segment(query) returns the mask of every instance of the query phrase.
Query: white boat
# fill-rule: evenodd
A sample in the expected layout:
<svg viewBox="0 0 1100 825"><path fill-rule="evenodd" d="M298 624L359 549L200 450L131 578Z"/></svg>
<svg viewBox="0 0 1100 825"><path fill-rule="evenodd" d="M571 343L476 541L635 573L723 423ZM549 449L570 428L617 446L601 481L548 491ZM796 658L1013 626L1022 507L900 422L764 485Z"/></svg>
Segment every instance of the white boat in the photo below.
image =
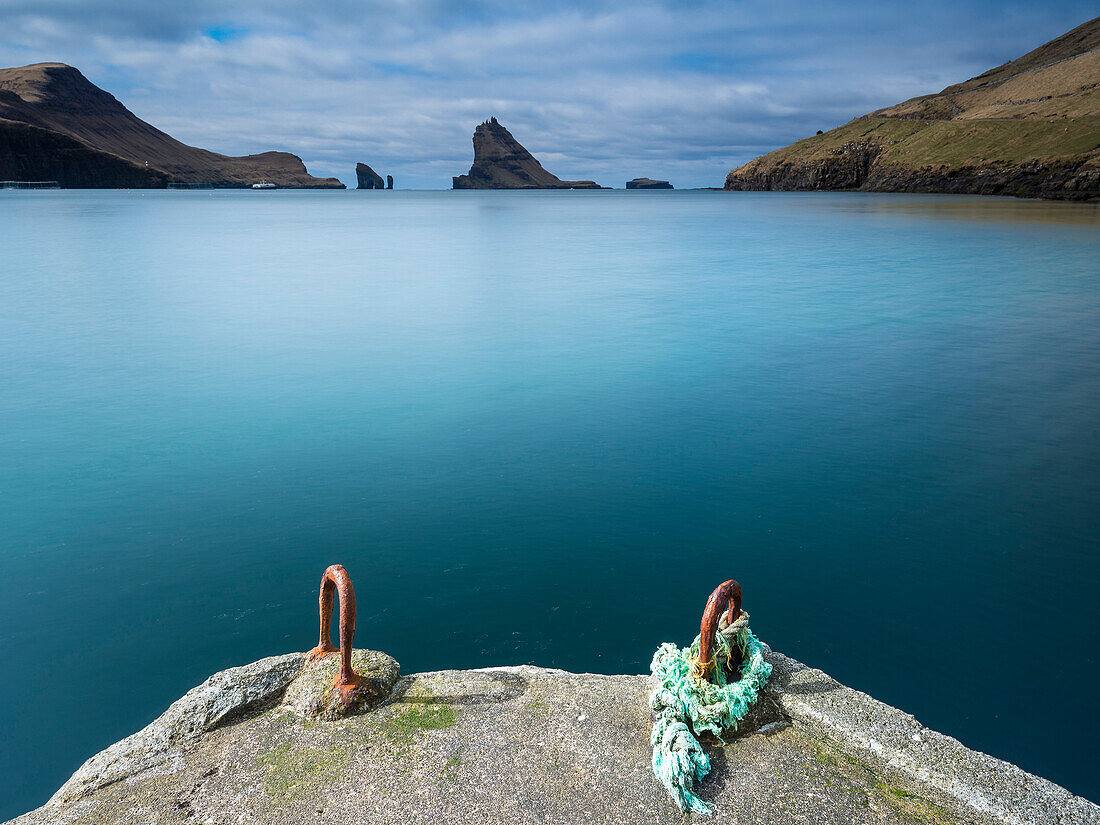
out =
<svg viewBox="0 0 1100 825"><path fill-rule="evenodd" d="M252 189L277 189L276 184L269 182L265 180L261 180L260 182L252 184Z"/></svg>

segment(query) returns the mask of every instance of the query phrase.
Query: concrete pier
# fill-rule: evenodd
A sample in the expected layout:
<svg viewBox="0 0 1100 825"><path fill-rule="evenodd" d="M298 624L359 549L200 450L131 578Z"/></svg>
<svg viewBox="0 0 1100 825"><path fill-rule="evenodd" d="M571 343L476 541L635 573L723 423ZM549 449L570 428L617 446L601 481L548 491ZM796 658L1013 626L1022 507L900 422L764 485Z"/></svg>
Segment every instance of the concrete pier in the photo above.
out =
<svg viewBox="0 0 1100 825"><path fill-rule="evenodd" d="M769 649L774 671L758 710L737 735L703 741L714 766L699 792L714 808L712 817L681 814L650 772L650 677L568 673L529 666L416 674L398 679L387 699L377 708L331 722L303 716L303 684L325 685L335 672L338 656L309 665L301 653L275 657L217 674L184 696L148 727L90 759L43 807L11 821L20 825L53 823L263 825L282 823L680 823L697 820L719 823L1010 823L1014 825L1100 823L1100 808L1050 782L922 726L916 719ZM372 661L371 653L357 651L356 662Z"/></svg>

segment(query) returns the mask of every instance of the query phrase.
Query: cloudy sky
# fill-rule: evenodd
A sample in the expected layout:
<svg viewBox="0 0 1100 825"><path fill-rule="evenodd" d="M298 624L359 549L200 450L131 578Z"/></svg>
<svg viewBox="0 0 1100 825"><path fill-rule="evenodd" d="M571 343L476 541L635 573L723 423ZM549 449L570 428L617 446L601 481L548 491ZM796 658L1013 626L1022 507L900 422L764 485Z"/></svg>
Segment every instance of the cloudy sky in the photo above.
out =
<svg viewBox="0 0 1100 825"><path fill-rule="evenodd" d="M931 2L775 0L768 2L624 2L399 0L385 4L371 0L240 0L232 5L210 0L0 0L0 66L57 60L76 66L141 117L186 142L232 155L282 148L300 155L314 174L335 176L354 186L356 160L395 176L399 188L444 188L472 162L472 127L494 114L553 172L564 178L589 178L618 187L636 175L670 179L678 186L720 186L728 169L766 151L886 105L957 82L1016 57L1097 14L1096 0L935 0Z"/></svg>

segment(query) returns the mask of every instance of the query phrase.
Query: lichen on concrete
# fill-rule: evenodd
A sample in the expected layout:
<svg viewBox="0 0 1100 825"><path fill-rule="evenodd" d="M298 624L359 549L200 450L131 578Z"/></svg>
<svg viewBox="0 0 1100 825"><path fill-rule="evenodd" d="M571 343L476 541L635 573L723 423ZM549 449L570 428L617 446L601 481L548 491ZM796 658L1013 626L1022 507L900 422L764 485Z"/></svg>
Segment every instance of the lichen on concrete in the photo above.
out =
<svg viewBox="0 0 1100 825"><path fill-rule="evenodd" d="M287 742L261 754L258 761L266 769L264 777L264 788L269 797L279 803L305 797L313 786L327 784L338 780L351 755L350 749L338 746L323 748L297 748Z"/></svg>
<svg viewBox="0 0 1100 825"><path fill-rule="evenodd" d="M373 720L378 730L399 744L406 744L413 740L417 734L424 731L445 729L455 724L456 710L447 704L432 704L430 705L408 707L386 715L381 714Z"/></svg>

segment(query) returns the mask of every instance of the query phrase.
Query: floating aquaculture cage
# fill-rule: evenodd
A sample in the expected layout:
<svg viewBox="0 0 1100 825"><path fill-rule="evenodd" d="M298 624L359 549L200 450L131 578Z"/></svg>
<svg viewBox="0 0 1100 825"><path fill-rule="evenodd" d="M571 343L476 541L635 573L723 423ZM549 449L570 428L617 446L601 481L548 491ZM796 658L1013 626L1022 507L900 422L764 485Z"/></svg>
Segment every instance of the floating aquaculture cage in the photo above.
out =
<svg viewBox="0 0 1100 825"><path fill-rule="evenodd" d="M213 184L209 183L193 183L171 182L167 184L167 189L180 190L211 190L215 188Z"/></svg>
<svg viewBox="0 0 1100 825"><path fill-rule="evenodd" d="M59 181L0 181L0 188L7 190L10 189L60 189Z"/></svg>

